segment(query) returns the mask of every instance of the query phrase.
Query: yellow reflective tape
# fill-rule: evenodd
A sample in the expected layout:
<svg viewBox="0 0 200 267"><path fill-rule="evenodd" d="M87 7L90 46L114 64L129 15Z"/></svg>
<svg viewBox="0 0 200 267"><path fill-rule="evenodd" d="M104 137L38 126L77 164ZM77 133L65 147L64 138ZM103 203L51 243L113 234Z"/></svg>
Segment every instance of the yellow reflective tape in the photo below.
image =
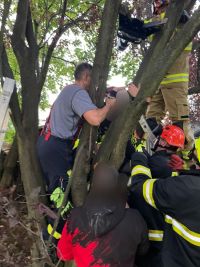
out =
<svg viewBox="0 0 200 267"><path fill-rule="evenodd" d="M187 73L179 73L177 74L170 74L165 76L161 83L161 85L173 83L182 82L188 82L189 80L189 74Z"/></svg>
<svg viewBox="0 0 200 267"><path fill-rule="evenodd" d="M163 241L163 236L164 232L161 230L149 230L148 235L149 240L152 241Z"/></svg>
<svg viewBox="0 0 200 267"><path fill-rule="evenodd" d="M144 148L146 147L142 144L140 144L136 146L136 151L139 152L143 152L143 148Z"/></svg>
<svg viewBox="0 0 200 267"><path fill-rule="evenodd" d="M183 159L185 160L189 160L190 159L189 155L190 156L191 151L187 150L183 150L181 151Z"/></svg>
<svg viewBox="0 0 200 267"><path fill-rule="evenodd" d="M189 80L188 78L182 78L180 79L173 79L169 80L169 79L165 81L164 79L161 83L161 85L165 85L173 83L186 82L190 81Z"/></svg>
<svg viewBox="0 0 200 267"><path fill-rule="evenodd" d="M150 23L154 20L152 18L151 19L145 20L144 19L144 24Z"/></svg>
<svg viewBox="0 0 200 267"><path fill-rule="evenodd" d="M157 209L153 196L153 186L155 182L158 179L149 179L145 181L143 185L143 196L146 202L152 206Z"/></svg>
<svg viewBox="0 0 200 267"><path fill-rule="evenodd" d="M172 172L172 177L178 176L178 172Z"/></svg>
<svg viewBox="0 0 200 267"><path fill-rule="evenodd" d="M196 246L200 247L200 234L193 231L192 231L184 225L179 222L173 218L167 215L165 217L165 222L168 222L166 223L171 224L173 229L177 234L190 243Z"/></svg>
<svg viewBox="0 0 200 267"><path fill-rule="evenodd" d="M193 42L189 43L188 47L187 45L186 48L183 50L186 51L192 51L192 43Z"/></svg>
<svg viewBox="0 0 200 267"><path fill-rule="evenodd" d="M74 144L73 149L76 149L78 147L80 140L81 139L77 139Z"/></svg>
<svg viewBox="0 0 200 267"><path fill-rule="evenodd" d="M169 74L164 77L169 78L185 77L189 77L189 74L187 73L178 73L176 74Z"/></svg>
<svg viewBox="0 0 200 267"><path fill-rule="evenodd" d="M195 141L195 147L197 154L198 161L200 162L200 137L198 138L196 138Z"/></svg>
<svg viewBox="0 0 200 267"><path fill-rule="evenodd" d="M165 15L165 12L162 12L160 15L160 19L164 19Z"/></svg>
<svg viewBox="0 0 200 267"><path fill-rule="evenodd" d="M144 166L140 165L135 165L137 166L133 167L131 174L131 176L138 175L138 174L142 174L146 175L151 178L152 176L151 177L151 173L150 169Z"/></svg>
<svg viewBox="0 0 200 267"><path fill-rule="evenodd" d="M67 174L70 178L72 174L72 170L71 169L67 171Z"/></svg>
<svg viewBox="0 0 200 267"><path fill-rule="evenodd" d="M53 230L53 228L50 223L49 225L48 223L47 230L50 236L51 234L52 236ZM61 238L61 234L56 231L55 231L53 235L54 238L56 239L60 239Z"/></svg>

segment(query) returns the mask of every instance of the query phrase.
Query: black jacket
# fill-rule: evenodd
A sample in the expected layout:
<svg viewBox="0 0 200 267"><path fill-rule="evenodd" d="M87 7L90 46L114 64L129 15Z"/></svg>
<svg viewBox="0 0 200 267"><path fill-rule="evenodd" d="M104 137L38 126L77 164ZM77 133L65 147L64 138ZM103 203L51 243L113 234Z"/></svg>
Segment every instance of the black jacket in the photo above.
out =
<svg viewBox="0 0 200 267"><path fill-rule="evenodd" d="M138 165L143 166L144 170L133 175L131 190L135 191L141 197L151 206L164 214L165 220L162 254L163 267L196 267L200 266L200 173L181 175L164 179L153 179L148 176L147 158L141 152L136 158L135 163L133 160L133 169L137 169Z"/></svg>
<svg viewBox="0 0 200 267"><path fill-rule="evenodd" d="M69 230L73 237L72 243L75 247L77 243L81 246L87 248L90 243L95 242L96 246L92 253L94 260L92 266L100 266L94 264L100 262L111 267L133 267L135 263L135 257L138 255L144 255L148 250L149 246L146 223L137 210L127 209L123 208L120 212L116 206L110 205L102 206L100 202L97 204L96 200L92 203L86 203L83 207L75 208L72 212L71 216L69 219Z"/></svg>

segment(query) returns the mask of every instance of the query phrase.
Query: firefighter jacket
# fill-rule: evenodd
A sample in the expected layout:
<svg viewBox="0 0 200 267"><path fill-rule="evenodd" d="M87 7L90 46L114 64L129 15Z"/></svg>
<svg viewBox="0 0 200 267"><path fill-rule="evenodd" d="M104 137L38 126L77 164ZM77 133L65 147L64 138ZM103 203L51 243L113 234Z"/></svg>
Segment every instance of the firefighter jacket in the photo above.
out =
<svg viewBox="0 0 200 267"><path fill-rule="evenodd" d="M193 174L188 173L185 175L181 175L164 179L152 179L150 170L147 166L147 159L145 155L141 153L134 153L132 164L133 168L132 173L132 190L136 191L138 195L144 199L151 207L162 212L165 220L163 240L163 245L161 254L162 262L164 267L196 267L200 266L200 188L200 172L196 174L192 173Z"/></svg>
<svg viewBox="0 0 200 267"><path fill-rule="evenodd" d="M130 207L133 208L138 209L140 213L141 213L147 224L148 230L148 235L150 242L150 248L148 254L137 262L139 267L162 267L162 263L161 254L163 237L164 227L165 226L164 217L163 213L155 209L149 205L145 200L142 195L138 194L138 192L134 186L131 186L130 189L129 198L128 202ZM168 158L165 151L160 151L155 153L151 156L148 156L148 163L147 165L146 158L143 161L143 153L136 153L138 162L137 166L132 171L132 176L136 175L136 174L140 173L142 167L143 171L146 166L147 175L151 177L154 175L155 177L164 178L172 175L172 171L170 167L168 167L166 163ZM151 166L151 171L148 170L148 164Z"/></svg>
<svg viewBox="0 0 200 267"><path fill-rule="evenodd" d="M189 43L181 54L176 60L169 70L167 72L162 81L160 85L161 88L181 88L186 89L188 88L189 76L189 55L192 49L192 43ZM152 21L161 20L165 17L165 13L163 13L149 20L146 20L145 23L147 23ZM177 28L176 31L177 31L181 28L183 24L179 23Z"/></svg>

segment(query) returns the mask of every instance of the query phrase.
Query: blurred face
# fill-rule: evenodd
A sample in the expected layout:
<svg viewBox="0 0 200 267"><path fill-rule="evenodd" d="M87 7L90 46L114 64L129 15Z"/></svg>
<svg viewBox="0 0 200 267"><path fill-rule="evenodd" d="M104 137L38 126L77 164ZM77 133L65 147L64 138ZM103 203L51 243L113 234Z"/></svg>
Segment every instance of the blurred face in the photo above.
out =
<svg viewBox="0 0 200 267"><path fill-rule="evenodd" d="M82 80L84 84L84 87L87 91L89 89L91 82L91 73L87 71L83 74L83 76Z"/></svg>
<svg viewBox="0 0 200 267"><path fill-rule="evenodd" d="M154 8L153 13L156 14L161 14L165 9L168 5L168 1L156 0L153 2L153 10Z"/></svg>

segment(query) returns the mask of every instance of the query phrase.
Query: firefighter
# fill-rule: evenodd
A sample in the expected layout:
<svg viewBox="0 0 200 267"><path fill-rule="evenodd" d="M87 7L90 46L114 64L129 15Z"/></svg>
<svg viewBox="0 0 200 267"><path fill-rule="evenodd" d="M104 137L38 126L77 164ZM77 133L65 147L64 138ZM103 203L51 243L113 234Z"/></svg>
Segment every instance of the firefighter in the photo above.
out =
<svg viewBox="0 0 200 267"><path fill-rule="evenodd" d="M154 162L154 170L150 165L148 157L143 153L137 152L132 155L132 180L130 190L137 202L144 202L156 211L162 213L164 219L163 230L163 238L160 256L161 263L153 266L157 267L197 267L200 263L200 226L199 222L200 218L200 170L181 172L181 175L173 176L163 179L155 179L156 175L159 178L155 171L158 171L161 161L159 157ZM158 148L163 148L168 141L167 148L168 151L173 151L174 141L184 143L182 133L179 139L164 134L161 137ZM148 217L148 213L146 213L144 218L145 218L148 226L149 221L156 218ZM161 163L160 170L162 174L165 168ZM155 232L153 236L158 238L161 232L157 232L157 236ZM176 165L176 169L181 169L181 166Z"/></svg>
<svg viewBox="0 0 200 267"><path fill-rule="evenodd" d="M191 42L184 50L180 56L176 60L170 69L169 69L161 83L156 93L152 98L146 114L147 118L155 118L159 122L162 120L167 110L169 112L169 116L173 123L178 122L180 127L184 130L186 138L186 144L184 148L183 153L184 157L187 158L188 153L193 149L194 143L193 131L192 131L189 118L189 108L187 96L188 96L189 67L189 57L192 47ZM154 20L163 18L165 15L165 11L170 1L162 0L156 0L153 2L154 12ZM182 27L183 24L188 21L189 17L185 11L182 15L178 25L177 30Z"/></svg>
<svg viewBox="0 0 200 267"><path fill-rule="evenodd" d="M74 74L75 80L74 84L69 85L64 88L58 96L52 107L50 114L38 140L37 147L38 154L47 187L47 192L50 196L50 200L53 202L53 206L57 209L61 206L65 190L73 163L75 154L74 150L81 125L84 119L91 125L98 126L103 121L116 100L107 98L105 106L102 108L97 108L93 103L87 92L90 86L92 66L87 63L81 63L76 68ZM48 225L48 233L51 234L53 229L52 221ZM59 231L54 234L55 239L60 239L60 232ZM65 207L62 212L69 208ZM62 224L61 226L57 228L62 228Z"/></svg>
<svg viewBox="0 0 200 267"><path fill-rule="evenodd" d="M140 166L140 162L142 159L141 154L134 154L138 156L138 166L132 170L132 176L136 175L136 174L141 172L141 168L145 172L151 177L163 179L174 175L173 170L182 169L183 165L183 160L178 157L178 159L174 158L176 150L183 147L184 143L184 135L183 130L177 127L178 126L169 125L164 127L162 131L155 148L154 147L155 153L150 157L147 152L143 149L148 160L148 164L149 165L145 166L146 161ZM149 233L150 247L148 254L137 262L138 266L143 267L155 267L157 266L162 267L162 260L161 256L163 236L164 232L164 218L163 214L159 211L148 205L142 197L141 198L131 185L130 189L129 200L128 202L130 207L138 209L144 218L147 224ZM151 168L149 172L148 166ZM180 160L182 164L180 166Z"/></svg>

